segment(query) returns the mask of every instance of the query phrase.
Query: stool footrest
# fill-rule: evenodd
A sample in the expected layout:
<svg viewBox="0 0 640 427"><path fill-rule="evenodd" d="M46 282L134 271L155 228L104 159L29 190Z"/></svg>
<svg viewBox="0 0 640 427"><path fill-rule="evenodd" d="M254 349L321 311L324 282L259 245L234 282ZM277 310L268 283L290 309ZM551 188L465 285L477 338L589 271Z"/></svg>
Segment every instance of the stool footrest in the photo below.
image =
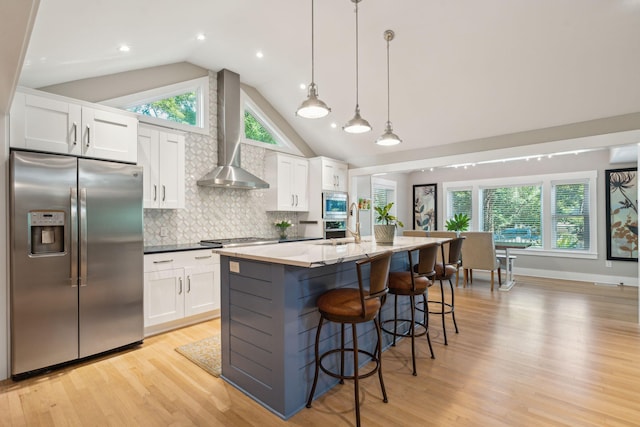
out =
<svg viewBox="0 0 640 427"><path fill-rule="evenodd" d="M451 305L453 304L447 303L445 301L444 306L449 308L448 310L444 309L444 314L446 314L453 313L454 309L455 308ZM434 305L443 306L442 302L438 301L428 301L429 303L433 303L431 307ZM443 314L442 310L438 311L431 311L430 309L429 314ZM425 310L421 309L417 309L422 312Z"/></svg>
<svg viewBox="0 0 640 427"><path fill-rule="evenodd" d="M340 349L336 349L330 350L320 355L319 360L319 366L322 371L331 377L336 378L342 380L346 379L349 380L354 380L356 377L353 375L341 375L326 368L322 363L323 359L327 356L337 353L353 353L355 349L351 348ZM364 373L359 373L357 377L359 379L366 378L378 372L380 364L380 362L371 352L363 350L358 349L358 354L363 354L369 357L375 364L370 370Z"/></svg>
<svg viewBox="0 0 640 427"><path fill-rule="evenodd" d="M397 320L389 319L381 322L381 330L393 336L400 337L411 337L410 329L408 329L404 332L395 332L391 330L385 328L385 324L394 322ZM428 326L418 321L414 321L415 327L419 327L423 329L420 333L414 333L415 337L423 336L428 333ZM400 319L400 318L396 321L399 323L406 323L410 324L412 320L408 319Z"/></svg>

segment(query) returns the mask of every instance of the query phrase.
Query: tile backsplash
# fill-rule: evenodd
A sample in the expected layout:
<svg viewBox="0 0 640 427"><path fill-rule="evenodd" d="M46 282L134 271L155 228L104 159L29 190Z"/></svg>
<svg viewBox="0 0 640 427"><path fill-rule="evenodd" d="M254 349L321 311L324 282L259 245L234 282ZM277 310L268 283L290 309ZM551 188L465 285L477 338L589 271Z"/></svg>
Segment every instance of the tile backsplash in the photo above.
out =
<svg viewBox="0 0 640 427"><path fill-rule="evenodd" d="M272 224L282 219L290 219L295 225L298 221L296 212L265 212L264 190L245 190L198 186L196 182L217 165L216 74L209 71L210 95L209 119L210 123L210 135L191 133L185 134L185 209L144 209L144 237L146 246L189 243L196 242L203 239L244 237L278 237L278 229ZM241 166L258 177L264 178L264 160L267 149L250 145L241 144ZM289 237L296 237L296 226L289 230Z"/></svg>

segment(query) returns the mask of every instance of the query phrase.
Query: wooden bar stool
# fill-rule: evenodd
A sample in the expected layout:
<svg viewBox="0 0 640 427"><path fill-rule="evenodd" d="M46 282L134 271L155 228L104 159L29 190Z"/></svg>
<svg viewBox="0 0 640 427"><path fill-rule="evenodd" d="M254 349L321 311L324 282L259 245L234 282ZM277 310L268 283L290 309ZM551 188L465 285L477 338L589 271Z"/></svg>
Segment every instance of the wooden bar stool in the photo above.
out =
<svg viewBox="0 0 640 427"><path fill-rule="evenodd" d="M319 297L317 302L320 318L316 333L315 348L315 373L313 383L306 407L310 409L317 384L320 369L329 376L339 379L342 385L345 379L354 380L355 407L357 426L360 426L359 393L359 379L369 377L377 372L383 396L383 402L388 402L383 380L381 366L381 332L378 314L384 302L388 289L387 285L392 251L387 251L382 254L365 259L356 261L358 282L359 288L342 288L330 290ZM341 344L340 348L331 349L320 355L319 348L321 330L325 320L341 324ZM357 324L367 322L373 320L377 334L377 341L375 353L369 352L358 348ZM340 363L339 372L334 372L324 366L322 362L325 357L336 353L340 353ZM375 365L372 369L364 373L359 373L359 353L371 358ZM351 354L353 358L353 375L345 375L344 364L345 353ZM353 341L353 348L345 348L345 324L351 324ZM369 284L368 289L364 287L362 270L366 265L370 265Z"/></svg>
<svg viewBox="0 0 640 427"><path fill-rule="evenodd" d="M454 305L454 287L451 279L458 271L461 260L462 247L465 237L459 237L451 240L443 245L442 254L442 263L437 263L435 267L436 273L434 280L438 280L440 284L441 300L428 300L429 303L440 305L440 311L435 311L429 310L425 305L424 310L432 314L440 314L442 319L442 324L444 340L444 344L448 345L445 321L445 314L451 314L456 333L460 333L459 332L455 318ZM451 295L450 302L446 302L446 296L443 285L443 280L449 281ZM445 244L449 246L448 256L445 262L444 251Z"/></svg>
<svg viewBox="0 0 640 427"><path fill-rule="evenodd" d="M426 335L431 357L435 359L429 333L428 310L421 310L416 307L416 297L422 296L422 304L427 308L427 290L433 283L431 279L436 275L435 267L440 243L432 243L416 247L407 251L410 271L390 272L389 277L389 293L394 295L394 318L382 321L382 330L392 335L393 339L392 345L395 346L397 337L411 337L413 375L416 376L415 338ZM411 319L404 319L398 318L398 296L408 296L410 300ZM408 323L408 330L398 332L398 322ZM423 311L423 320L418 322L415 318L416 310ZM418 251L418 263L413 265L413 251ZM384 326L393 323L393 331ZM421 327L421 331L416 334L416 326Z"/></svg>

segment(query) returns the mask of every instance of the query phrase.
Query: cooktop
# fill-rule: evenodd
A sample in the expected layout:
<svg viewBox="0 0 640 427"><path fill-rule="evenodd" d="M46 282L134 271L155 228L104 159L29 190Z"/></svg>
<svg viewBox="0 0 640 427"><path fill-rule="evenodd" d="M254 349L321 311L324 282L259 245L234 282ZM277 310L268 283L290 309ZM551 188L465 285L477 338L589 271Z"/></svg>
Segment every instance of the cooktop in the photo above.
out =
<svg viewBox="0 0 640 427"><path fill-rule="evenodd" d="M225 247L244 246L256 245L265 244L278 243L278 240L274 238L244 237L239 238L211 239L205 239L200 241L200 244L207 246L213 245Z"/></svg>

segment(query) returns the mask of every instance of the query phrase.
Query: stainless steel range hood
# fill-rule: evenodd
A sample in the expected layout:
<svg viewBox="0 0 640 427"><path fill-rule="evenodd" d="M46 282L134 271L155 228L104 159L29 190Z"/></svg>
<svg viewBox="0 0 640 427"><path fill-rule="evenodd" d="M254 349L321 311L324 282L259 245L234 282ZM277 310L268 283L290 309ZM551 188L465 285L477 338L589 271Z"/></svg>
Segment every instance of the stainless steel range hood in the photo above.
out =
<svg viewBox="0 0 640 427"><path fill-rule="evenodd" d="M218 166L197 182L197 185L229 188L248 189L254 189L269 188L269 184L261 179L241 168L240 141L241 112L240 101L240 76L236 73L223 68L217 75L217 119L218 157Z"/></svg>

